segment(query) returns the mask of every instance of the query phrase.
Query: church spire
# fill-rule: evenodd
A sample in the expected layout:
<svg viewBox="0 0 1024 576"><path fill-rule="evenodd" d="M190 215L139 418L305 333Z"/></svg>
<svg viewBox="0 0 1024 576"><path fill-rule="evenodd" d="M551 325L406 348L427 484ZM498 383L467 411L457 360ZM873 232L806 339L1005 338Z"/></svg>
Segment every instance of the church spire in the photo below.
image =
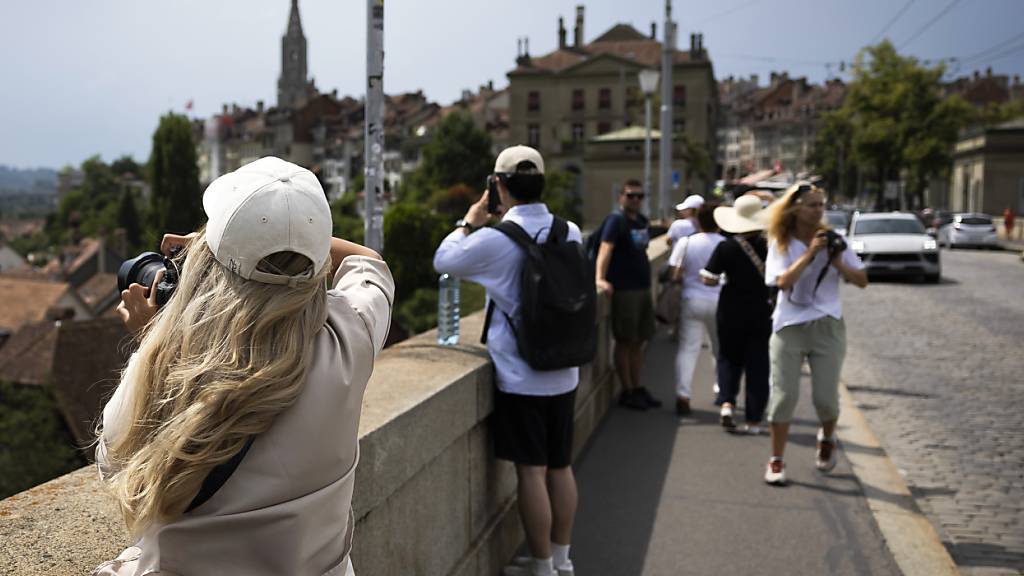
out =
<svg viewBox="0 0 1024 576"><path fill-rule="evenodd" d="M303 34L298 6L298 0L292 0L291 4L291 8L287 33L289 35L303 36Z"/></svg>
<svg viewBox="0 0 1024 576"><path fill-rule="evenodd" d="M307 50L306 39L302 30L298 4L298 0L292 0L287 31L282 38L282 59L281 74L278 81L278 107L294 107L302 105L307 99L311 86L308 80L307 65Z"/></svg>

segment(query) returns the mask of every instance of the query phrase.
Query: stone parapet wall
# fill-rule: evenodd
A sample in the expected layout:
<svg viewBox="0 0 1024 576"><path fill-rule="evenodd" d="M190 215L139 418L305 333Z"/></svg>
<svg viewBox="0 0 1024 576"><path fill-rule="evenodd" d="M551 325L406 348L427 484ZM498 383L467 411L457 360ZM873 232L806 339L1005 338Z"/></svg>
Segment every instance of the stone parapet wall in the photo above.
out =
<svg viewBox="0 0 1024 576"><path fill-rule="evenodd" d="M357 521L353 562L358 573L383 576L415 574L466 575L495 575L524 541L516 509L514 467L493 457L487 419L493 402L493 368L484 348L478 342L483 322L482 312L462 319L460 346L438 347L434 330L385 350L378 359L365 396L360 429L360 457L353 505ZM86 574L97 564L113 557L130 543L117 510L100 485L94 468L86 467L0 502L0 573L7 575L32 574ZM611 405L617 385L611 366L607 299L600 300L599 353L593 364L583 367L577 399L574 455L578 455ZM649 253L655 274L668 257L663 238L653 240Z"/></svg>

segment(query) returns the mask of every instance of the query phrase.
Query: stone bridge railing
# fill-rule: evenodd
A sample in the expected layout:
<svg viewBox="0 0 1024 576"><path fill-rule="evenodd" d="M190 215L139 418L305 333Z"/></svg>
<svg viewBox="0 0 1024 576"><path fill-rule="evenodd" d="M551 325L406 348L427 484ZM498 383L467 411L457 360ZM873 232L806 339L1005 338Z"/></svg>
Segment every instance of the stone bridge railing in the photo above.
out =
<svg viewBox="0 0 1024 576"><path fill-rule="evenodd" d="M516 511L515 474L511 464L494 459L487 421L493 398L492 365L483 347L477 344L484 315L478 312L462 320L462 344L453 348L437 346L435 331L421 334L384 351L379 358L365 396L360 429L361 459L357 470L354 508L357 521L353 562L357 572L378 576L421 575L496 575L524 540ZM88 574L92 567L114 556L130 542L118 512L99 484L94 468L86 467L0 502L0 574ZM612 404L617 385L611 366L607 300L601 299L598 358L582 370L577 402L574 454L578 454ZM649 252L655 272L665 263L668 254L662 236L653 240Z"/></svg>

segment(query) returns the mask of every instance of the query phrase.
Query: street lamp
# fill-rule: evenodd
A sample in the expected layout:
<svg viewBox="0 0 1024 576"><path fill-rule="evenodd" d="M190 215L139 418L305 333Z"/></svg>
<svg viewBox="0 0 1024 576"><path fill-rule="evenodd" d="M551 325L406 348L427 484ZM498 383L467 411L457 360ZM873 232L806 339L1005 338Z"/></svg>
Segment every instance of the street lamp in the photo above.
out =
<svg viewBox="0 0 1024 576"><path fill-rule="evenodd" d="M644 211L646 216L651 217L650 204L650 198L652 194L651 179L651 98L658 85L660 74L657 70L646 69L641 71L638 76L641 89L645 97L645 137L644 160Z"/></svg>

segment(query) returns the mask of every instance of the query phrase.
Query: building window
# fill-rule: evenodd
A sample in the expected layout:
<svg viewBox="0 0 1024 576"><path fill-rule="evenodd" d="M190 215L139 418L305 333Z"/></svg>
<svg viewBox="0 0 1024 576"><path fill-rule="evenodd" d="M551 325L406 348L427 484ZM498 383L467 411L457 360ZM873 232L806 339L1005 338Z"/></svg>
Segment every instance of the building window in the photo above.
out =
<svg viewBox="0 0 1024 576"><path fill-rule="evenodd" d="M534 112L540 110L540 93L537 91L532 91L528 93L528 100L527 107L528 111Z"/></svg>
<svg viewBox="0 0 1024 576"><path fill-rule="evenodd" d="M599 92L599 97L598 108L602 110L609 110L611 107L611 88L601 88Z"/></svg>
<svg viewBox="0 0 1024 576"><path fill-rule="evenodd" d="M597 127L597 131L598 135L606 134L611 131L611 124L608 122L599 122Z"/></svg>
<svg viewBox="0 0 1024 576"><path fill-rule="evenodd" d="M584 125L581 123L577 123L572 125L572 142L575 144L581 143L584 139L585 133Z"/></svg>
<svg viewBox="0 0 1024 576"><path fill-rule="evenodd" d="M676 133L685 132L686 123L685 119L681 118L678 118L673 120L673 132Z"/></svg>
<svg viewBox="0 0 1024 576"><path fill-rule="evenodd" d="M686 102L686 85L675 85L673 92L673 106L685 106Z"/></svg>
<svg viewBox="0 0 1024 576"><path fill-rule="evenodd" d="M535 124L529 124L527 128L527 144L531 147L536 148L540 148L540 130L539 125Z"/></svg>
<svg viewBox="0 0 1024 576"><path fill-rule="evenodd" d="M573 111L582 111L584 108L584 91L581 89L574 89L572 92L572 100L571 105Z"/></svg>

